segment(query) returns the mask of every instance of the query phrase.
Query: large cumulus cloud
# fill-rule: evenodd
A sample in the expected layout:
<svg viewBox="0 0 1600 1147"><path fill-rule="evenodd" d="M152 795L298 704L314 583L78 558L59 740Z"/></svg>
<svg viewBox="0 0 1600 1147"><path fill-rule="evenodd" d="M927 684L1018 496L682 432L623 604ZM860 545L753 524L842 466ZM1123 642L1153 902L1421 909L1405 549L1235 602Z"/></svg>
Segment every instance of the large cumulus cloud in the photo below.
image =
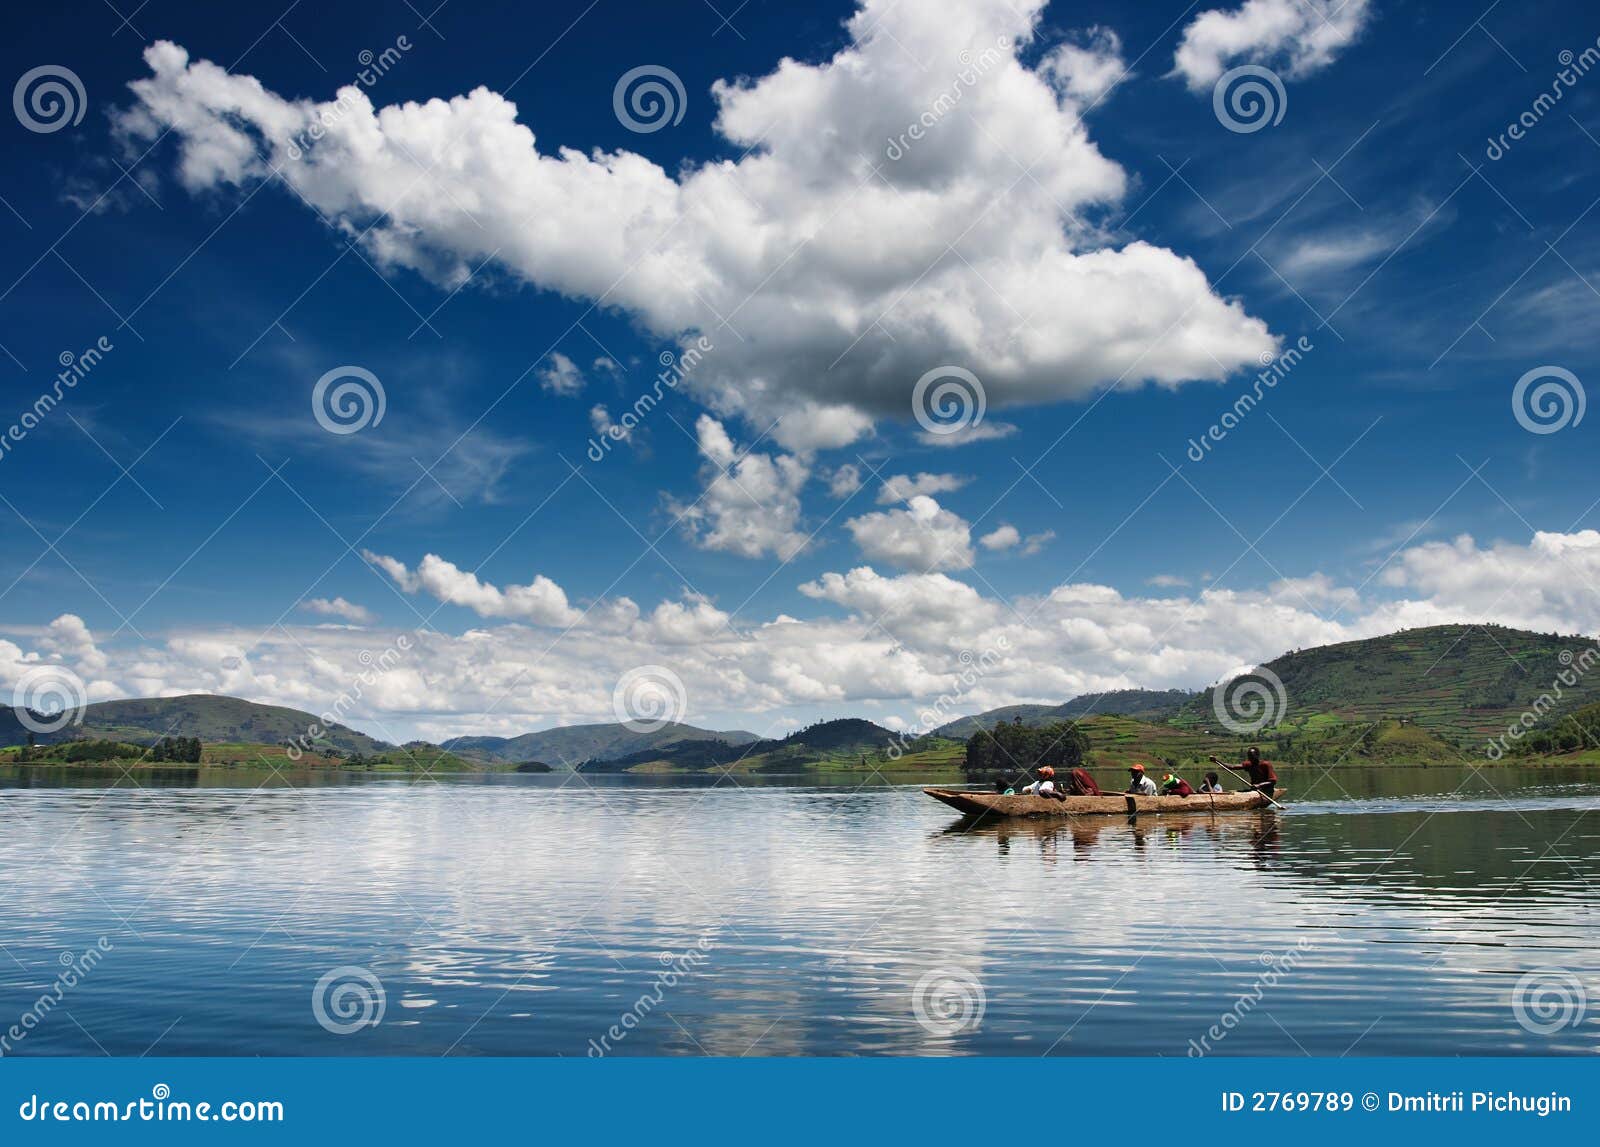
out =
<svg viewBox="0 0 1600 1147"><path fill-rule="evenodd" d="M688 165L675 175L633 152L541 151L535 130L560 110L518 106L491 90L377 108L357 85L326 102L288 98L162 41L145 52L151 75L131 84L137 101L117 117L122 132L144 140L169 130L178 143L180 179L193 190L247 186L277 173L312 207L381 260L454 286L487 258L525 282L625 310L662 339L709 331L717 347L691 382L720 413L787 418L773 436L799 452L843 445L867 432L873 418L906 415L914 381L935 365L958 363L980 374L993 405L1068 400L1120 380L1173 386L1251 365L1276 342L1263 323L1215 292L1195 262L1151 243L1114 241L1093 220L1125 195L1129 177L1092 142L1082 116L1121 75L1119 42L1106 32L1046 47L1037 70L1017 58L1036 41L1043 0L866 0L848 24L849 41L832 59L816 64L784 59L768 75L714 85L715 128L742 158ZM328 124L315 144L295 145L321 120Z"/></svg>

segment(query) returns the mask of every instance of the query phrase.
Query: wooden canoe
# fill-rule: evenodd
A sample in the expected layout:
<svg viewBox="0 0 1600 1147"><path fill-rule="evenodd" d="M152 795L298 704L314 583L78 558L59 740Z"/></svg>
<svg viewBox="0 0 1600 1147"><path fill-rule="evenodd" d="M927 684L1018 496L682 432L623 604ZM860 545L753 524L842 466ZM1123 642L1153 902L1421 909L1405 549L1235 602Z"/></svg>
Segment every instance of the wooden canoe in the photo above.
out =
<svg viewBox="0 0 1600 1147"><path fill-rule="evenodd" d="M968 816L1039 817L1085 815L1130 815L1164 813L1198 813L1251 810L1266 807L1270 801L1260 792L1235 792L1219 794L1194 794L1190 796L1139 796L1128 794L1109 794L1098 796L1074 796L1058 800L1027 794L1004 795L991 792L924 788L926 794Z"/></svg>

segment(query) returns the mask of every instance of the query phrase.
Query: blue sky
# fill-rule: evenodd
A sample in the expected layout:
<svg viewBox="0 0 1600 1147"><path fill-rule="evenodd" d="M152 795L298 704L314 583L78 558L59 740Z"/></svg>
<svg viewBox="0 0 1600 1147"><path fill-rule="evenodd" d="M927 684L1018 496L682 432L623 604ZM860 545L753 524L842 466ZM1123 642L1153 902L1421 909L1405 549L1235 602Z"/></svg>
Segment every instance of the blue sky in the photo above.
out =
<svg viewBox="0 0 1600 1147"><path fill-rule="evenodd" d="M402 669L359 691L350 722L396 736L611 719L614 682L641 665L671 672L667 698L687 720L768 729L846 711L907 725L941 692L964 710L1121 684L1197 685L1291 647L1438 620L1492 620L1588 633L1599 624L1591 421L1533 434L1513 415L1513 386L1541 367L1592 377L1600 290L1600 75L1584 75L1600 26L1580 3L1477 10L1414 3L1088 4L929 3L913 14L875 5L746 3L485 5L344 4L334 11L115 1L40 10L4 47L11 82L42 66L66 69L82 84L81 121L30 127L16 108L0 132L0 345L7 403L18 416L52 387L62 355L113 348L0 458L0 685L57 664L93 698L201 689L318 709L401 631L428 633ZM910 417L918 376L951 365L971 372L985 391L988 436L953 447ZM702 335L715 349L599 462L586 457L601 407L614 419L652 385L661 361ZM352 434L329 434L312 415L316 380L352 365L380 380L384 418ZM272 133L362 73L361 52L391 57L363 92L377 111L338 112L328 142L291 157ZM1213 106L1214 73L1247 64L1272 70L1282 118L1255 131L1229 131ZM630 131L614 107L618 79L640 65L668 71L682 84L679 121ZM1198 463L1186 455L1284 346L1311 348ZM1007 669L963 684L961 660L1010 628ZM961 94L897 160L881 122L910 126L948 90ZM1075 287L1085 257L1105 260L1102 286ZM1523 138L1489 145L1528 112ZM934 477L883 495L885 478Z"/></svg>

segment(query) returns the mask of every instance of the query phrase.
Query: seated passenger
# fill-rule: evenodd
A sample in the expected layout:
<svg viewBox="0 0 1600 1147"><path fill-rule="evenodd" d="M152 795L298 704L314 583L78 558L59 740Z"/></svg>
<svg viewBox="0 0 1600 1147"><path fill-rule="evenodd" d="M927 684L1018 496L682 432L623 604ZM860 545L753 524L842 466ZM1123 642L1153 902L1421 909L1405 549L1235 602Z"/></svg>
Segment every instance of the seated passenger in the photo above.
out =
<svg viewBox="0 0 1600 1147"><path fill-rule="evenodd" d="M1131 782L1125 793L1137 795L1156 796L1158 791L1155 782L1145 775L1145 767L1141 764L1135 763L1129 767Z"/></svg>
<svg viewBox="0 0 1600 1147"><path fill-rule="evenodd" d="M1069 770L1067 777L1062 787L1066 790L1068 795L1079 796L1097 796L1102 795L1097 784L1089 773L1082 768L1074 768Z"/></svg>
<svg viewBox="0 0 1600 1147"><path fill-rule="evenodd" d="M1170 771L1164 775L1160 790L1162 795L1173 795L1185 797L1193 795L1193 790L1188 783Z"/></svg>
<svg viewBox="0 0 1600 1147"><path fill-rule="evenodd" d="M1049 797L1055 797L1057 793L1056 786L1054 781L1055 771L1052 766L1042 766L1038 771L1038 779L1022 788L1021 792L1025 794Z"/></svg>
<svg viewBox="0 0 1600 1147"><path fill-rule="evenodd" d="M1202 794L1219 794L1224 792L1217 773L1213 771L1205 774L1199 790Z"/></svg>

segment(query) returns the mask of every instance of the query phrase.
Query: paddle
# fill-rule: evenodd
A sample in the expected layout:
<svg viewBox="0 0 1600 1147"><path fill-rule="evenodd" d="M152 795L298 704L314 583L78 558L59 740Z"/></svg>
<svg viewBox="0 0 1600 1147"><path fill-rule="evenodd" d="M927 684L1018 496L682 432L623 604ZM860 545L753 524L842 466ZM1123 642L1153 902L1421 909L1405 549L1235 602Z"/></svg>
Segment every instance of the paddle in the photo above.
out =
<svg viewBox="0 0 1600 1147"><path fill-rule="evenodd" d="M1285 807L1270 795L1263 792L1252 782L1225 763L1215 755L1210 755L1209 760L1231 774L1235 778L1245 782L1253 791L1259 792L1276 808L1281 810Z"/></svg>

